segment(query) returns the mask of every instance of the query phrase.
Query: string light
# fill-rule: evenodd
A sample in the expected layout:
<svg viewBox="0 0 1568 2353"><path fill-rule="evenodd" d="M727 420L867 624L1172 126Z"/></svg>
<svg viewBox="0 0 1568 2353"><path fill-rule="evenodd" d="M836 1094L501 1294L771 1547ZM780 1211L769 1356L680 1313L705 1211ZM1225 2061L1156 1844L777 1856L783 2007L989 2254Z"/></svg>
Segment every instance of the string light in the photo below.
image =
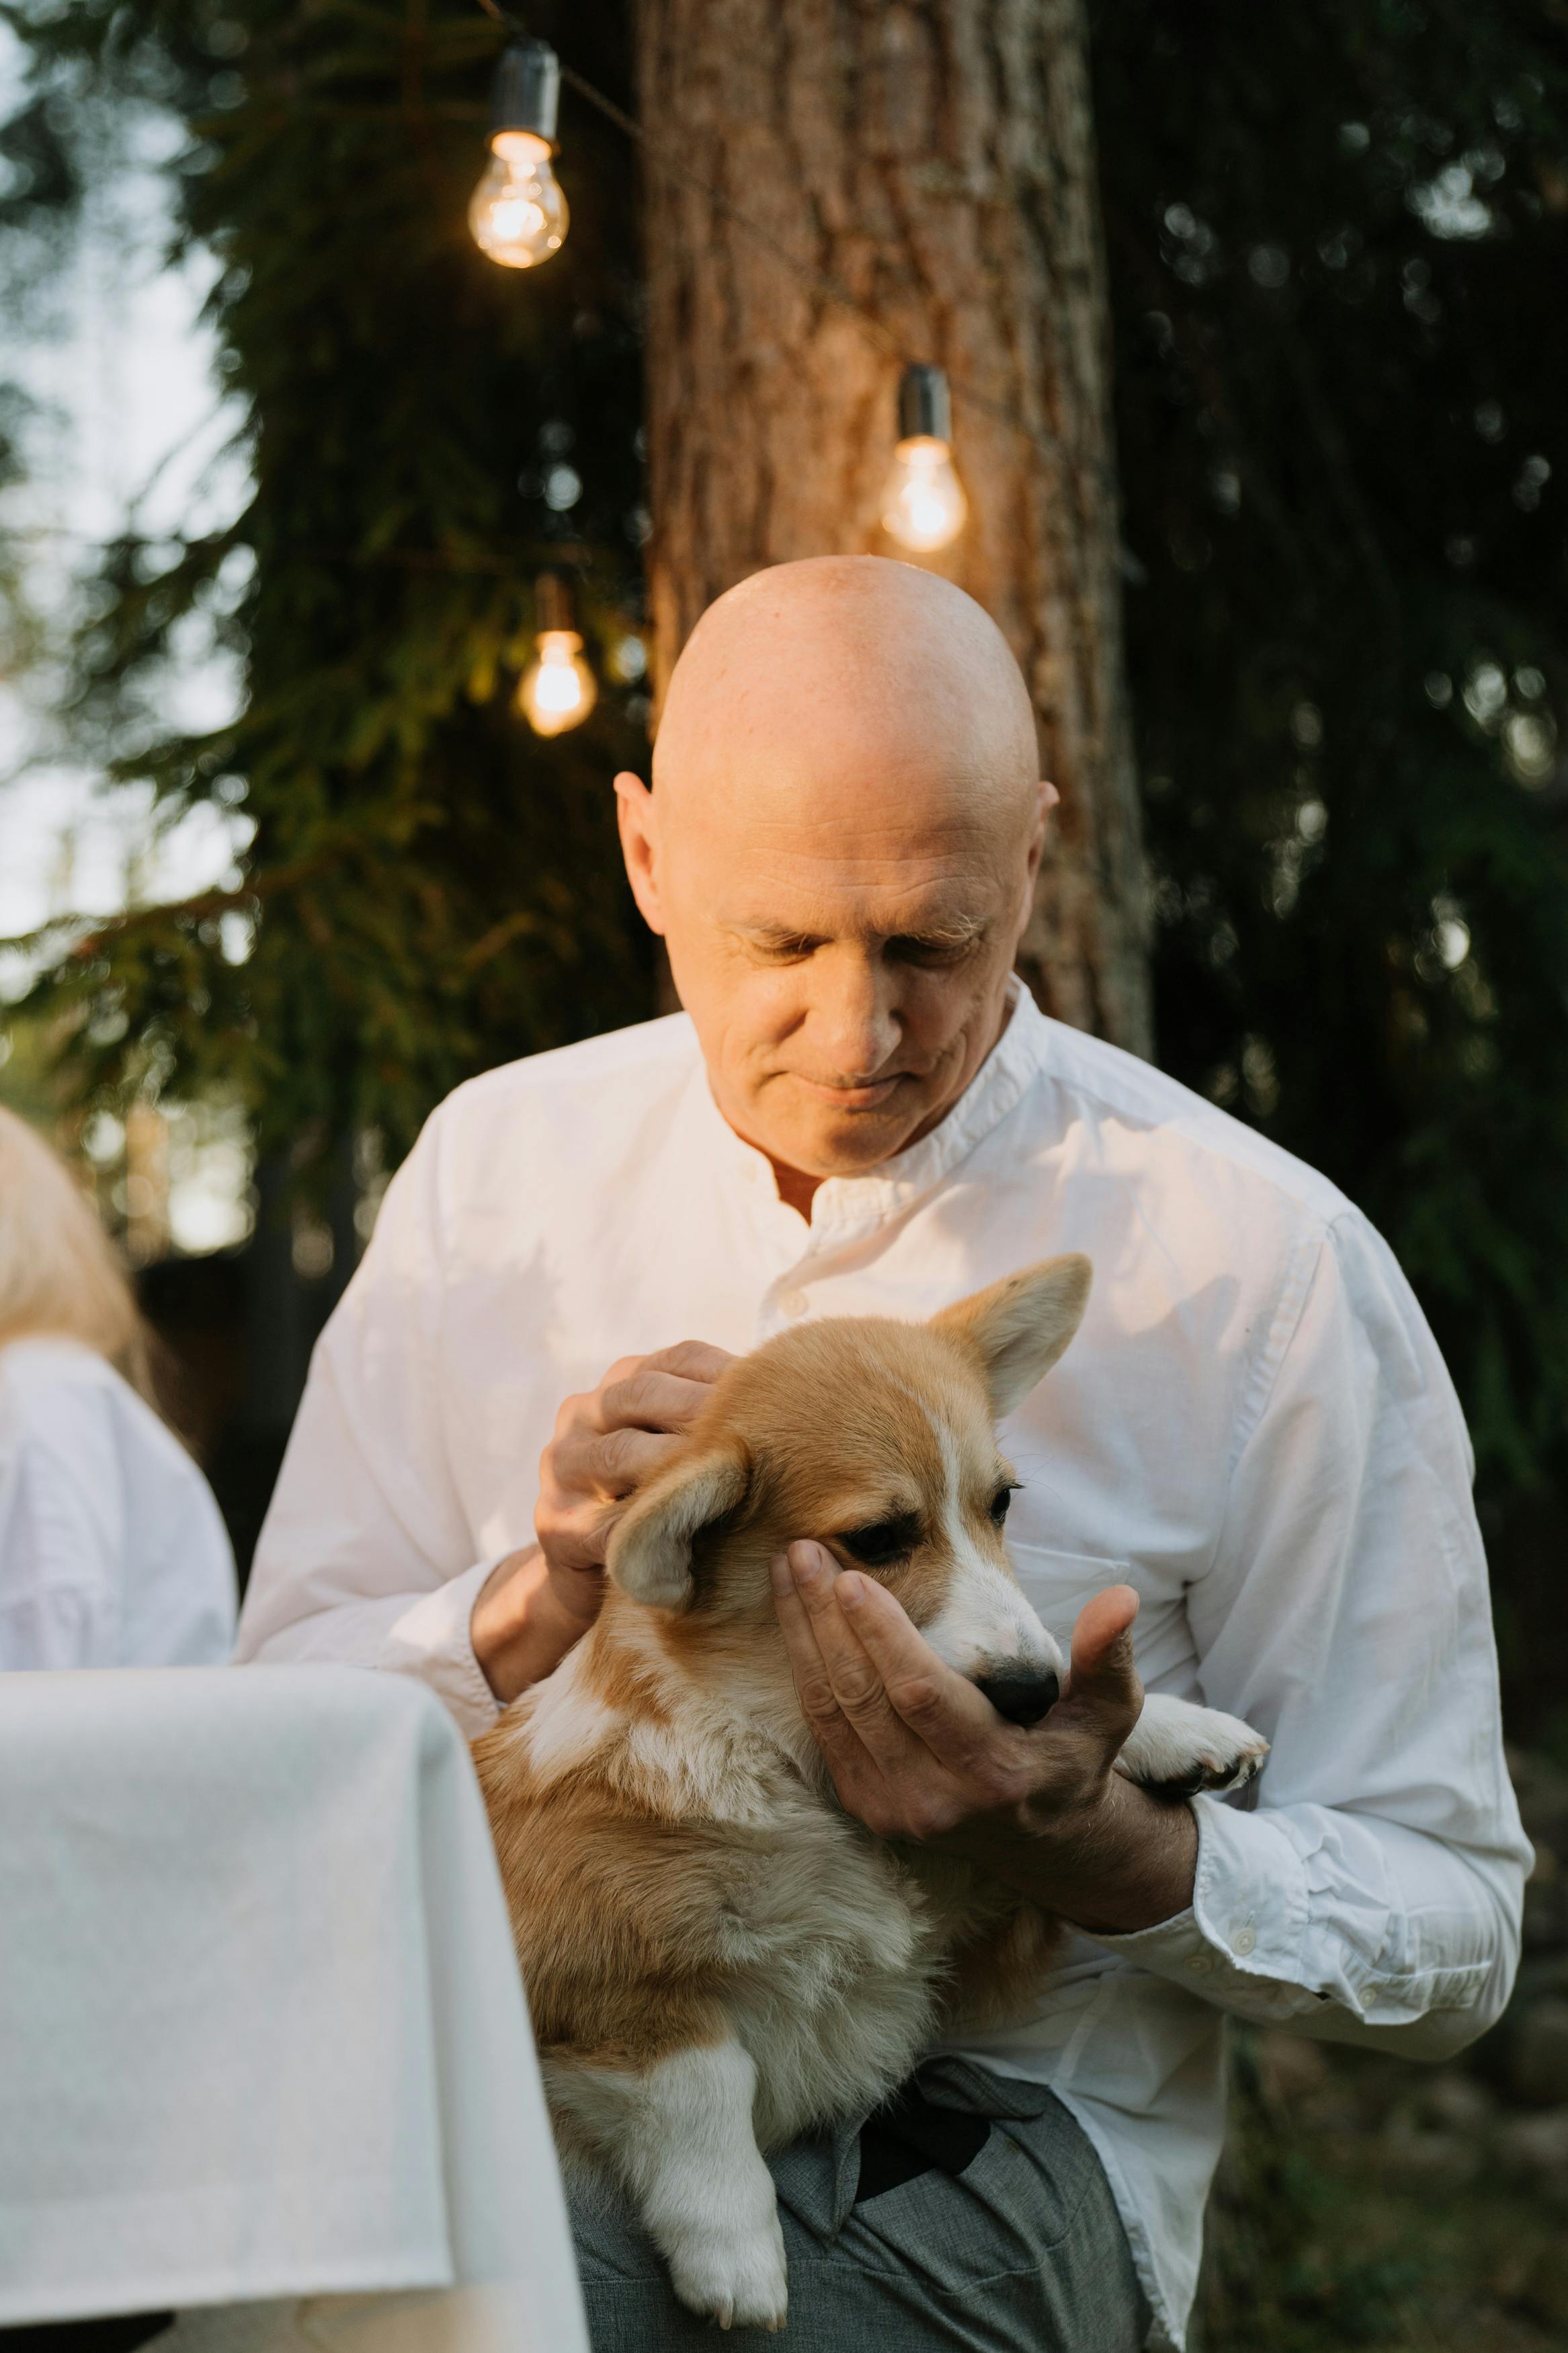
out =
<svg viewBox="0 0 1568 2353"><path fill-rule="evenodd" d="M900 438L883 495L881 520L888 535L912 553L931 553L952 543L963 528L967 515L967 500L952 461L950 399L943 371L930 365L910 365L904 370L899 388Z"/></svg>
<svg viewBox="0 0 1568 2353"><path fill-rule="evenodd" d="M690 168L668 140L657 138L584 75L564 62L557 64L561 80L642 151L648 169L701 196L716 216L726 220L816 299L847 315L868 342L907 368L912 364L899 340L878 316L842 284L805 261L769 229L740 209L724 191ZM1054 460L1059 454L1055 438L1045 426L1032 424L1010 404L993 398L963 377L947 378L952 395L970 410L993 420ZM521 35L521 20L497 0L477 0L478 8L497 26L513 35Z"/></svg>
<svg viewBox="0 0 1568 2353"><path fill-rule="evenodd" d="M544 41L524 37L511 41L502 52L493 83L490 159L468 206L468 224L477 244L493 261L514 269L533 267L559 250L570 226L568 206L552 171L561 73L557 53Z"/></svg>
<svg viewBox="0 0 1568 2353"><path fill-rule="evenodd" d="M588 716L597 700L596 681L582 652L584 639L575 626L569 584L557 573L542 573L536 585L537 656L521 679L516 698L517 707L535 733L550 738L575 727Z"/></svg>

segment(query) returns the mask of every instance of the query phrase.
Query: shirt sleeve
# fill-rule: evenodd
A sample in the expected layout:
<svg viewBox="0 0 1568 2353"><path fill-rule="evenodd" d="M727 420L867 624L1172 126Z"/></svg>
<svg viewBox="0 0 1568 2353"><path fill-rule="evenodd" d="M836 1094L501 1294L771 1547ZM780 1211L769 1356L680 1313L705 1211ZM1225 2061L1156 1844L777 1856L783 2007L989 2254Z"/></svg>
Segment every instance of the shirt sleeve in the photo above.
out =
<svg viewBox="0 0 1568 2353"><path fill-rule="evenodd" d="M1282 1304L1254 1377L1260 1402L1237 1454L1223 1530L1211 1565L1187 1597L1205 1701L1249 1721L1272 1742L1251 1810L1209 1797L1195 1801L1200 1849L1191 1910L1141 1933L1099 1940L1120 1954L1253 2021L1283 2024L1324 2039L1376 2041L1412 2056L1447 2057L1500 2015L1518 1964L1523 1879L1531 1860L1505 1768L1485 1561L1469 1492L1472 1464L1461 1412L1436 1347L1391 1251L1356 1213L1337 1219Z"/></svg>
<svg viewBox="0 0 1568 2353"><path fill-rule="evenodd" d="M236 1657L239 1662L323 1662L381 1668L416 1675L436 1690L470 1738L493 1723L498 1704L473 1652L468 1623L474 1601L495 1561L474 1561L472 1538L447 1460L438 1396L444 1291L439 1189L440 1135L437 1113L389 1187L368 1251L313 1352L309 1377L260 1539L240 1621Z"/></svg>

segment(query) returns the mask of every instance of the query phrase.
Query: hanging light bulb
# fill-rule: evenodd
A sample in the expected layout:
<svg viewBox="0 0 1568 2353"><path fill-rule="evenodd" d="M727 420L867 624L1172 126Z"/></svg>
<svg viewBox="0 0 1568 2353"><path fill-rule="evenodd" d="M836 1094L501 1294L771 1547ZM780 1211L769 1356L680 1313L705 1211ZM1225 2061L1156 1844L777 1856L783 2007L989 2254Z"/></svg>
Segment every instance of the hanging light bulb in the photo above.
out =
<svg viewBox="0 0 1568 2353"><path fill-rule="evenodd" d="M549 738L574 728L588 716L598 698L595 675L582 654L583 638L573 625L574 617L568 584L559 574L542 573L536 586L537 655L523 675L517 690L516 705L536 734Z"/></svg>
<svg viewBox="0 0 1568 2353"><path fill-rule="evenodd" d="M967 513L967 500L952 462L949 393L943 371L933 366L915 365L906 368L900 380L899 403L900 438L883 496L881 521L889 535L910 552L929 553L948 545L963 527Z"/></svg>
<svg viewBox="0 0 1568 2353"><path fill-rule="evenodd" d="M490 159L469 204L468 223L476 242L491 259L509 268L526 269L548 259L563 244L569 224L569 207L552 170L560 85L560 65L555 51L542 40L525 38L511 42L502 53L493 86Z"/></svg>

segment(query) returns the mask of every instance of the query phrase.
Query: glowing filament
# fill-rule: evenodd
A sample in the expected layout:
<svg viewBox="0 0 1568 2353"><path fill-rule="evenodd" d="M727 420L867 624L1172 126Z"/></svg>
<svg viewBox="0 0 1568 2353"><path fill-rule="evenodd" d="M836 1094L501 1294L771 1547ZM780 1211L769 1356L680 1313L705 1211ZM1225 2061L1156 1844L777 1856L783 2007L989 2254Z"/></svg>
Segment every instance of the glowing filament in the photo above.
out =
<svg viewBox="0 0 1568 2353"><path fill-rule="evenodd" d="M570 226L567 203L551 168L549 142L526 131L504 130L493 134L490 161L474 193L468 210L469 227L478 245L492 259L508 268L527 269L547 259L559 248Z"/></svg>
<svg viewBox="0 0 1568 2353"><path fill-rule="evenodd" d="M900 544L914 552L931 552L948 545L963 528L967 513L967 500L954 470L947 441L921 435L900 441L885 491L881 518L884 529Z"/></svg>
<svg viewBox="0 0 1568 2353"><path fill-rule="evenodd" d="M581 651L583 641L577 631L547 629L539 635L537 658L521 679L517 703L535 733L548 737L567 731L585 719L596 701L596 682Z"/></svg>

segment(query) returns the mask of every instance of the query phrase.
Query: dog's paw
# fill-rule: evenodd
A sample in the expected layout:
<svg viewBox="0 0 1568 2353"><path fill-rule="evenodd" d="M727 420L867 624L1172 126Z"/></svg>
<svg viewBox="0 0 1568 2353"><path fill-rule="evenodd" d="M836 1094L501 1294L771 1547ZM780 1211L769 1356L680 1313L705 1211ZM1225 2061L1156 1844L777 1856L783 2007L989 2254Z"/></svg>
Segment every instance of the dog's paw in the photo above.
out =
<svg viewBox="0 0 1568 2353"><path fill-rule="evenodd" d="M1268 1742L1244 1722L1225 1713L1156 1694L1146 1696L1139 1721L1117 1759L1117 1770L1159 1796L1178 1799L1205 1791L1222 1793L1242 1788L1257 1775L1268 1750Z"/></svg>
<svg viewBox="0 0 1568 2353"><path fill-rule="evenodd" d="M787 2306L786 2262L781 2228L774 2211L761 2224L750 2227L734 2225L689 2230L669 2254L671 2281L677 2296L688 2308L727 2330L734 2327L752 2327L773 2333L784 2327Z"/></svg>

